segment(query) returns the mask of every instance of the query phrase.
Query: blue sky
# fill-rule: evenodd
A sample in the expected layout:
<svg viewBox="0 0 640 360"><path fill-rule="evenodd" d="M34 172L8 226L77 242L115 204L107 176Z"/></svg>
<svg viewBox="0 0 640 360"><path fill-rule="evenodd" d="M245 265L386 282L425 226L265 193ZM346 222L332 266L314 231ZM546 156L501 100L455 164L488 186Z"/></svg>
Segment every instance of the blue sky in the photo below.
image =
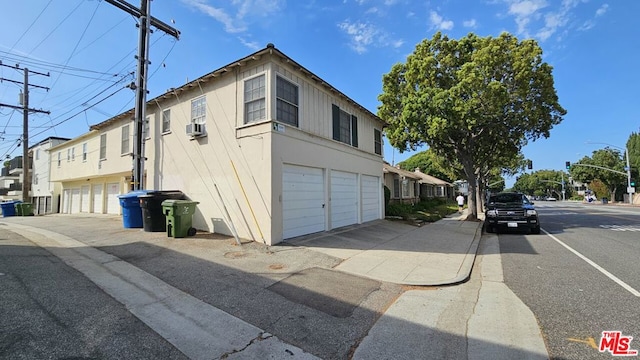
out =
<svg viewBox="0 0 640 360"><path fill-rule="evenodd" d="M563 122L551 131L551 137L531 143L523 149L524 155L533 161L534 169L564 169L564 161L575 161L607 145L586 143L597 142L623 147L630 133L639 131L640 33L637 17L640 12L640 2L631 0L611 2L592 0L455 0L433 1L392 0L156 0L151 3L152 15L181 31L179 41L156 29L151 37L149 99L260 49L270 43L374 113L377 109L382 77L396 62L403 62L419 42L439 31L457 39L471 32L482 36L496 36L505 30L523 38L535 38L543 49L545 61L552 66L560 103L568 112ZM134 92L124 86L132 81L136 66L137 28L136 19L102 0L27 0L4 3L0 32L0 61L5 65L25 67L51 76L30 74L29 82L49 89L30 88L30 107L50 111L50 115L30 114L29 143L33 144L49 136L74 137L87 132L90 126L133 107ZM22 113L3 106L0 110L0 157L22 155L22 148L18 147L22 125ZM0 103L17 105L21 85L5 81L0 84ZM396 163L412 156L411 152L400 153L385 143L385 161ZM0 65L0 77L22 82L23 72ZM129 0L138 7L139 1Z"/></svg>

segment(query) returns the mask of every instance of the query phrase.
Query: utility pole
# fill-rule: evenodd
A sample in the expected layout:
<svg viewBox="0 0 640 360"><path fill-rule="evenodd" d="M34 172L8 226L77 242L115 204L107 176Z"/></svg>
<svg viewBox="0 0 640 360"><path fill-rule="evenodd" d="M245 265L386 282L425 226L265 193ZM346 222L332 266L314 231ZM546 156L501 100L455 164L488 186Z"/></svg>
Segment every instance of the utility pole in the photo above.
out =
<svg viewBox="0 0 640 360"><path fill-rule="evenodd" d="M180 32L172 27L158 20L150 15L150 4L151 0L141 0L140 9L122 0L104 0L107 2L132 15L139 19L139 37L137 75L135 87L136 94L135 107L135 142L133 154L133 171L131 183L131 190L142 190L144 187L144 162L145 158L144 149L144 136L143 131L146 118L147 73L148 66L149 42L150 27L152 25L179 40Z"/></svg>
<svg viewBox="0 0 640 360"><path fill-rule="evenodd" d="M4 106L16 109L22 109L23 113L23 132L21 144L23 148L23 156L22 160L23 168L22 191L22 201L26 203L29 202L29 195L31 182L29 178L30 165L28 153L29 149L28 143L29 137L28 128L29 112L33 112L49 114L51 112L42 110L29 108L29 86L46 89L48 92L49 88L37 85L29 85L28 78L29 73L32 73L49 77L49 74L47 74L28 70L28 68L20 68L19 65L11 66L0 63L0 66L3 66L24 71L24 81L22 82L1 78L0 81L7 81L20 84L23 84L23 92L21 100L22 107L14 106L0 103L0 106Z"/></svg>

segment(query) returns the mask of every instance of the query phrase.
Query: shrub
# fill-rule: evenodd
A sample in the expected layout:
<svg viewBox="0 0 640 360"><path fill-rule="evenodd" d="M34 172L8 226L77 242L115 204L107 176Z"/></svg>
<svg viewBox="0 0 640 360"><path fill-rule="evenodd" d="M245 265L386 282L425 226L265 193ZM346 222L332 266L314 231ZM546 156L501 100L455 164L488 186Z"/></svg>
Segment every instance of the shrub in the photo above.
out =
<svg viewBox="0 0 640 360"><path fill-rule="evenodd" d="M387 208L386 215L391 216L400 216L404 218L407 218L412 212L413 214L413 207L411 204L393 203L394 204L389 204Z"/></svg>

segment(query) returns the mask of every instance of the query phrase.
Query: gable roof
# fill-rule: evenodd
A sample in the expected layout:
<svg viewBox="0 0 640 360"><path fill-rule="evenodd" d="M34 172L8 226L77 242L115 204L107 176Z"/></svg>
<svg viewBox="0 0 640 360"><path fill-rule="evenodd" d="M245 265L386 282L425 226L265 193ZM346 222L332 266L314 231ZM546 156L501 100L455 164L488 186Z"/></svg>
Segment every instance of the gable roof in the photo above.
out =
<svg viewBox="0 0 640 360"><path fill-rule="evenodd" d="M313 81L327 89L328 91L337 95L352 105L381 123L383 127L388 124L376 115L341 92L316 75L299 64L279 50L270 42L266 47L252 54L228 64L201 77L185 84L178 88L172 88L163 94L147 101L147 106L156 101L172 97L182 92L192 89L202 83L210 81L228 72L237 67L245 66L250 63L259 60L264 56L276 56L293 67ZM135 116L135 109L131 109L102 122L91 126L89 130L99 130L123 119Z"/></svg>
<svg viewBox="0 0 640 360"><path fill-rule="evenodd" d="M412 179L416 180L420 180L421 178L416 174L412 172L404 170L394 167L389 164L385 162L383 165L383 173L387 173L396 174L403 177Z"/></svg>
<svg viewBox="0 0 640 360"><path fill-rule="evenodd" d="M443 180L438 178L421 172L419 168L416 168L414 172L414 174L415 174L421 178L420 182L425 184L440 185L450 186L453 187L453 185Z"/></svg>

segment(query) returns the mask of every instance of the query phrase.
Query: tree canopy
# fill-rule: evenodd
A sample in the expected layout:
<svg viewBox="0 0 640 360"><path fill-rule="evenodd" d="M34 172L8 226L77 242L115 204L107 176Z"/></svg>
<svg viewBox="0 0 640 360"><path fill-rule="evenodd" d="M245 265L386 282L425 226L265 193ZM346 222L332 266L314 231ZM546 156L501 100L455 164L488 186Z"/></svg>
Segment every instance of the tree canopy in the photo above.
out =
<svg viewBox="0 0 640 360"><path fill-rule="evenodd" d="M472 192L478 197L476 179L482 182L493 168L507 169L514 165L524 145L541 137L549 137L552 127L560 123L566 112L559 104L554 85L551 66L542 61L542 50L534 40L521 41L506 32L497 37L480 37L472 33L459 40L451 39L439 32L430 39L422 40L404 64L395 64L389 73L383 76L383 93L379 95L380 105L377 114L389 124L385 131L390 143L402 152L426 144L437 154L452 164L459 164ZM476 218L478 211L476 198L469 196L470 218Z"/></svg>
<svg viewBox="0 0 640 360"><path fill-rule="evenodd" d="M622 187L626 188L627 177L625 174L625 169L626 163L620 151L608 147L594 151L591 157L586 156L571 166L570 173L574 180L584 183L590 183L598 179L609 191L609 198L614 200L616 191L618 187ZM610 171L614 170L618 172Z"/></svg>
<svg viewBox="0 0 640 360"><path fill-rule="evenodd" d="M417 168L420 168L421 172L433 176L451 183L459 178L460 175L451 167L446 165L446 161L429 149L418 153L397 164L404 170L413 171Z"/></svg>
<svg viewBox="0 0 640 360"><path fill-rule="evenodd" d="M562 199L562 192L563 188L562 183L564 180L565 198L571 197L572 188L567 185L569 182L569 176L562 171L550 170L539 170L529 174L527 173L520 175L514 184L513 189L529 195L546 197L547 196L553 196L559 199Z"/></svg>

